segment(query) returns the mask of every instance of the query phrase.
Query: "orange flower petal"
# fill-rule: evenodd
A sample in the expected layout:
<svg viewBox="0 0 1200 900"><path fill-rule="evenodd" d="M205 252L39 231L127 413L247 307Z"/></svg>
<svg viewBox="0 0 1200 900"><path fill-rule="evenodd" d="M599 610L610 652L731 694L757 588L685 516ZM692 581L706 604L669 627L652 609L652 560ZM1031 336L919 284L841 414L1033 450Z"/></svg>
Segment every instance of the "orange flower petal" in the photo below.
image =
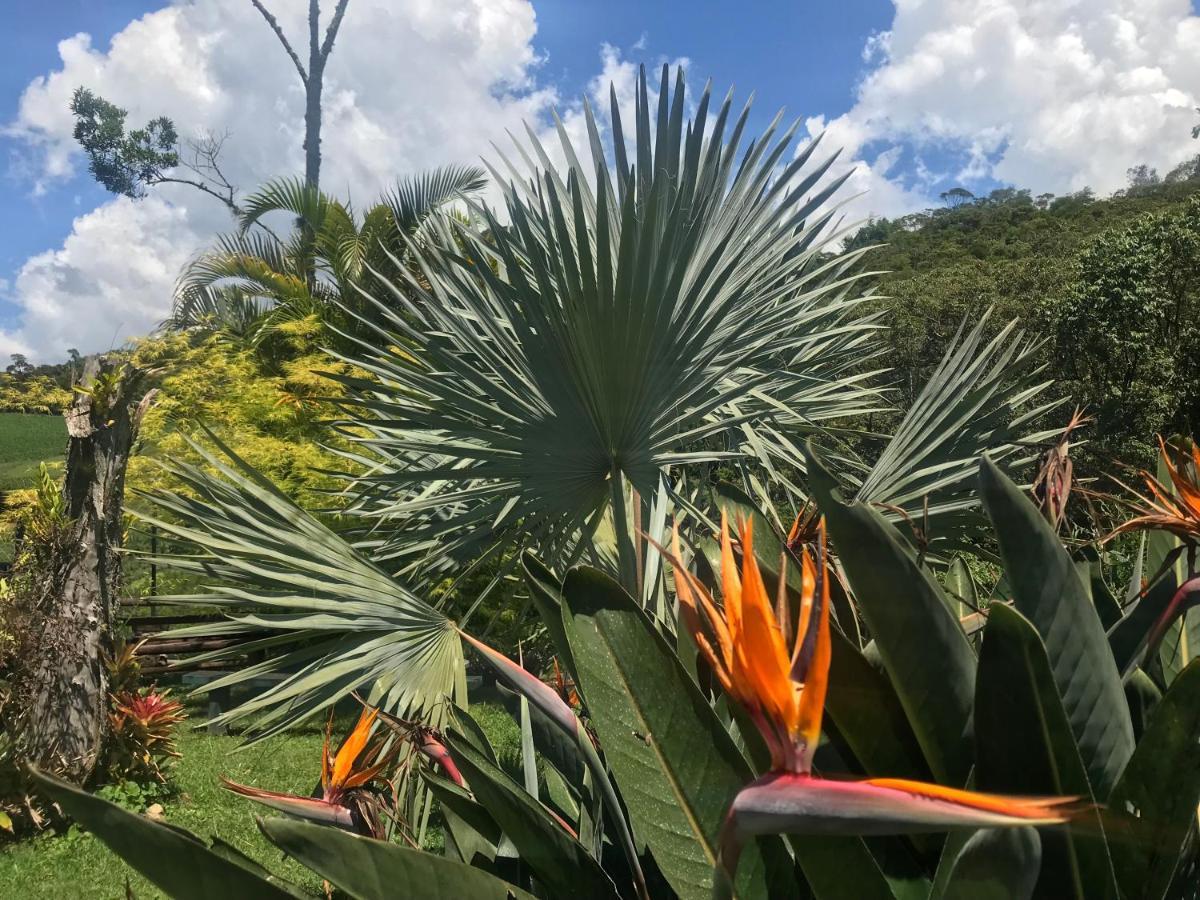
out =
<svg viewBox="0 0 1200 900"><path fill-rule="evenodd" d="M366 745L377 714L374 709L364 709L355 727L336 754L333 764L329 787L334 790L345 787L346 782L353 770L354 764Z"/></svg>
<svg viewBox="0 0 1200 900"><path fill-rule="evenodd" d="M821 576L821 595L818 602L816 643L812 658L808 664L803 689L800 694L798 720L795 730L803 742L807 758L804 763L810 764L819 740L823 710L828 684L828 676L832 652L829 625L830 590L830 574L826 569ZM825 541L824 522L820 527L820 551L824 565Z"/></svg>

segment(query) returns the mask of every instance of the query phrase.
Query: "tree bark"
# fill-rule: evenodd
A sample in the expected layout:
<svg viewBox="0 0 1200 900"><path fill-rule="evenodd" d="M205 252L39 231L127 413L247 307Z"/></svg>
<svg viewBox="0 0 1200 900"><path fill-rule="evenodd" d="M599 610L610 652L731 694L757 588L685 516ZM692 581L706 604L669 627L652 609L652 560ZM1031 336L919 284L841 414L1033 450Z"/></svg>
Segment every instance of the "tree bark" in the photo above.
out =
<svg viewBox="0 0 1200 900"><path fill-rule="evenodd" d="M309 0L309 10L310 54L305 84L306 96L305 119L305 137L303 146L305 151L305 180L307 185L315 189L319 188L320 153L321 109L323 74L325 59L321 52L319 32L319 0Z"/></svg>
<svg viewBox="0 0 1200 900"><path fill-rule="evenodd" d="M20 755L80 784L88 781L103 750L108 730L108 683L106 659L111 652L112 629L120 585L123 500L126 468L140 422L155 392L141 393L142 373L116 359L89 357L74 401L65 414L69 436L63 494L66 520L61 542L54 554L35 621L34 650L16 692L23 702L24 722L18 738Z"/></svg>

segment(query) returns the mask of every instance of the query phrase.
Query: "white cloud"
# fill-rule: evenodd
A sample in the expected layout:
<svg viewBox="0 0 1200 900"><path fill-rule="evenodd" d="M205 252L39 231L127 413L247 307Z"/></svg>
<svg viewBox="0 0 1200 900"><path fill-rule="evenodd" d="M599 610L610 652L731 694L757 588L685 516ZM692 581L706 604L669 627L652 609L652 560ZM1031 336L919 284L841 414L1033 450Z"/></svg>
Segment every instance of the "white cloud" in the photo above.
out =
<svg viewBox="0 0 1200 900"><path fill-rule="evenodd" d="M522 121L542 121L557 96L534 80L539 62L531 42L537 26L528 0L355 0L349 7L326 72L323 138L322 187L364 203L386 189L395 177L442 163L475 163L506 130L520 131ZM116 34L109 49L95 48L87 34L76 35L59 43L61 67L31 82L22 96L16 119L4 129L23 146L22 170L32 175L31 190L42 193L74 176L83 164L72 135L71 92L83 84L128 110L131 125L164 114L174 118L182 134L230 133L223 159L234 182L246 190L275 175L302 172L303 91L295 71L264 21L246 0L177 1L174 5L141 17ZM181 264L230 222L221 205L188 189L163 187L143 201L114 200L76 219L61 248L29 258L14 277L10 299L22 309L17 330L0 334L0 353L21 351L57 359L72 345L87 353L150 330L168 312L170 291ZM306 49L305 4L294 0L268 2L299 51Z"/></svg>
<svg viewBox="0 0 1200 900"><path fill-rule="evenodd" d="M858 214L893 215L921 206L931 185L919 176L900 188L882 171L877 156L898 144L910 152L952 152L961 160L945 178L969 184L988 177L1039 191L1068 192L1088 186L1104 194L1124 185L1126 168L1144 162L1164 171L1198 151L1190 136L1200 84L1200 22L1188 0L897 0L892 29L869 38L863 58L874 66L859 87L854 108L829 123L820 118L809 121L810 134L827 127L832 144L843 143L856 170L853 182L872 191L853 205Z"/></svg>

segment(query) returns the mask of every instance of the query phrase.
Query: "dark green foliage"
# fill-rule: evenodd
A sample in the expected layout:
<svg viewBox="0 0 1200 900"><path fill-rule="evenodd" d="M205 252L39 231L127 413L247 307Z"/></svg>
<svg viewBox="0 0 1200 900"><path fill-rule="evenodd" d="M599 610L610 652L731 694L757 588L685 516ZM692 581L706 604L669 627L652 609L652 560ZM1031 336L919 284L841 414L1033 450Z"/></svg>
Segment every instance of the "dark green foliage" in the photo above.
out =
<svg viewBox="0 0 1200 900"><path fill-rule="evenodd" d="M1200 412L1200 377L1194 348L1200 323L1197 210L1200 169L1195 158L1176 167L1158 184L1137 185L1101 201L1087 191L1060 197L1007 189L953 207L867 223L850 242L852 249L882 244L868 256L870 268L887 273L879 277L880 305L888 310L890 328L884 363L892 367L902 409L909 405L938 363L964 317L977 318L988 308L996 307L995 328L1017 316L1035 332L1051 339L1039 355L1058 395L1086 404L1099 421L1084 435L1090 442L1074 454L1081 475L1111 469L1114 460L1143 465L1151 463L1153 433L1195 430Z"/></svg>
<svg viewBox="0 0 1200 900"><path fill-rule="evenodd" d="M1194 197L1180 210L1141 216L1127 227L1106 232L1087 246L1079 256L1073 280L1058 304L1051 308L1059 369L1060 389L1088 407L1098 419L1091 433L1092 451L1106 458L1148 464L1156 453L1153 434L1192 433L1200 423L1200 301L1200 197Z"/></svg>
<svg viewBox="0 0 1200 900"><path fill-rule="evenodd" d="M147 185L157 182L164 171L179 165L179 156L177 150L178 138L174 124L168 117L156 117L140 129L126 130L127 111L118 107L86 88L80 87L73 94L70 108L76 119L74 135L89 159L89 169L94 178L110 192L136 199L145 197Z"/></svg>

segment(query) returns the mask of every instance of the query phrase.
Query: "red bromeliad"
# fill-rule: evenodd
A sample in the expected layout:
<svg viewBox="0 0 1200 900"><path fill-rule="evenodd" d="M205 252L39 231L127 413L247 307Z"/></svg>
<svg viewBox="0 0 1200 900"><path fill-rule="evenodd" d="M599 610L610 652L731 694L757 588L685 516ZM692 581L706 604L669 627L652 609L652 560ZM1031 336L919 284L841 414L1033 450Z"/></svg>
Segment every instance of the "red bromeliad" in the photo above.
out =
<svg viewBox="0 0 1200 900"><path fill-rule="evenodd" d="M1072 817L1075 798L1038 798L998 796L902 779L829 780L812 773L812 760L819 741L831 657L829 577L823 524L818 526L815 552L801 547L801 598L796 623L791 624L787 597L782 591L772 604L754 556L752 526L748 522L740 532L742 563L739 575L727 523L722 519L721 545L723 609L718 607L708 590L681 564L678 534L674 543L676 586L683 620L724 691L747 711L771 752L771 771L740 791L729 810L722 838L722 863L731 879L743 844L751 835L773 833L851 834L858 835L912 833L953 829L1060 824Z"/></svg>
<svg viewBox="0 0 1200 900"><path fill-rule="evenodd" d="M332 718L327 729L322 754L320 797L306 797L255 788L239 784L222 777L222 782L227 789L257 801L271 808L322 824L331 825L360 834L377 838L384 836L379 813L382 804L375 782L384 780L384 772L393 761L400 747L399 743L382 740L370 741L371 731L378 715L376 709L364 709L355 727L334 755L330 754Z"/></svg>

